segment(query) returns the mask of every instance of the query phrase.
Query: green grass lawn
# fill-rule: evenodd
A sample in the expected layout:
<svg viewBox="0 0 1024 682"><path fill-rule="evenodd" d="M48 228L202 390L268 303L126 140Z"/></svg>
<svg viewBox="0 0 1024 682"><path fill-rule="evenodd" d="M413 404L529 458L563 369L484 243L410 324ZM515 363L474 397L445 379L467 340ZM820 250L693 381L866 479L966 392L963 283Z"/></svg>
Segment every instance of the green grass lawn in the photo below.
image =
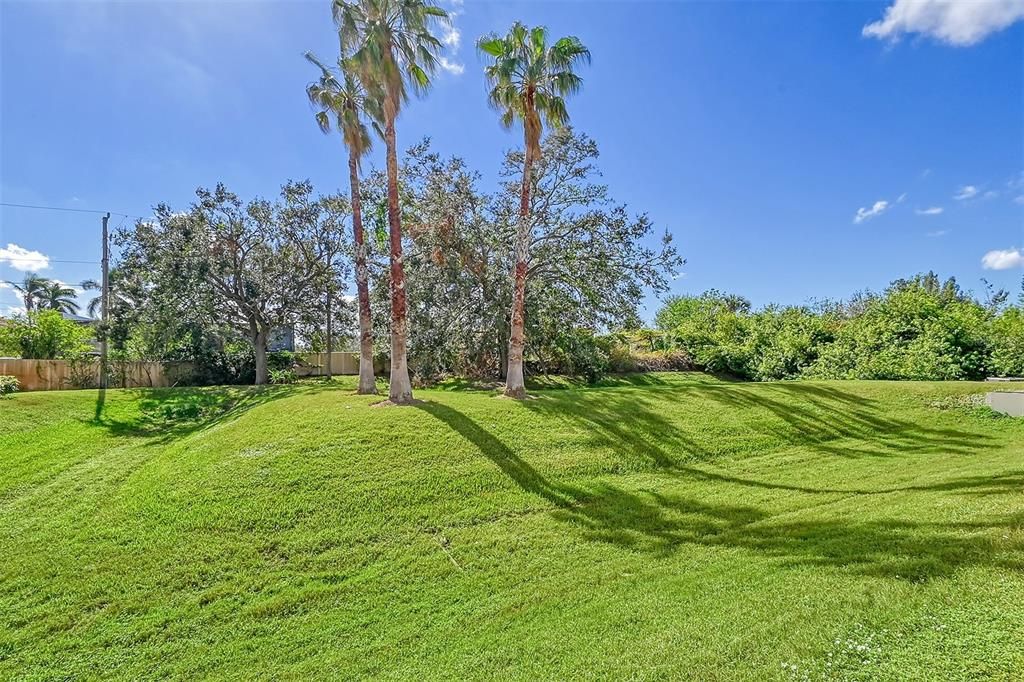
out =
<svg viewBox="0 0 1024 682"><path fill-rule="evenodd" d="M101 405L95 390L22 394L0 402L0 679L122 678L649 679L751 680L806 679L1024 680L1024 420L1000 418L960 397L983 392L982 384L861 382L725 383L700 375L647 375L591 388L569 386L535 391L536 399L518 403L473 390L421 390L414 408L372 407L373 398L352 395L352 382L251 389L109 391Z"/></svg>

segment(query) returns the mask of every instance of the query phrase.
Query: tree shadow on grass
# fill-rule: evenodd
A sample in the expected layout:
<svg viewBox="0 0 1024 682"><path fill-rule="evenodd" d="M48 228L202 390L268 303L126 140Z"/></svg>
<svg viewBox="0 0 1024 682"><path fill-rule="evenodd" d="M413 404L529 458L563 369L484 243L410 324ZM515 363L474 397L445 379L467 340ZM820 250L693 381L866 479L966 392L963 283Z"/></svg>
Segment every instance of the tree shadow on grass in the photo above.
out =
<svg viewBox="0 0 1024 682"><path fill-rule="evenodd" d="M647 457L658 467L671 468L687 461L705 461L730 453L730 449L768 437L780 447L809 446L820 452L843 457L888 456L896 454L974 453L994 445L992 436L910 422L890 415L874 400L835 388L801 383L778 384L679 384L673 390L651 394L628 391L577 392L570 395L550 393L525 403L526 408L552 419L576 423L591 433L597 442L623 453ZM721 443L706 437L699 441L663 415L666 400L675 400L694 397L693 405L698 409L748 415L741 430L722 433ZM772 447L770 441L761 447Z"/></svg>
<svg viewBox="0 0 1024 682"><path fill-rule="evenodd" d="M867 574L914 581L949 575L960 567L975 565L1024 569L1024 544L1018 540L998 546L992 536L1018 537L1024 514L999 516L972 523L884 520L857 521L844 518L822 518L788 521L751 505L715 503L648 491L631 491L605 482L586 488L553 482L470 417L447 405L429 401L416 407L451 427L502 470L518 487L553 504L552 517L579 530L586 538L653 555L669 555L684 545L742 549L780 561L784 565L825 566ZM615 413L615 405L563 406L567 419L584 420L614 445L640 439L627 447L647 453L666 476L698 478L737 487L735 499L743 499L743 487L779 489L810 493L883 494L898 492L953 492L995 494L1015 492L1024 480L1024 472L1011 472L998 477L968 477L939 483L874 490L805 488L714 473L676 463L670 451L650 441L652 432L676 445L667 419L637 407L637 396L631 396L629 413ZM864 411L865 400L832 391L807 393L820 401L845 403L854 398L860 412L841 423L818 424L818 420L837 419L832 410L806 411L793 423L800 433L812 429L823 437L862 436L879 429L903 429L904 445L917 444L918 452L985 447L976 434L956 434L951 445L948 431L928 429ZM526 407L548 412L557 409L556 403L535 409L533 402Z"/></svg>
<svg viewBox="0 0 1024 682"><path fill-rule="evenodd" d="M109 414L104 405L105 395L98 399L94 418L83 422L104 427L114 436L152 438L154 444L161 444L235 419L254 407L279 399L324 389L314 384L293 384L273 386L230 386L142 389L128 389L124 391L134 398L139 411L120 418Z"/></svg>

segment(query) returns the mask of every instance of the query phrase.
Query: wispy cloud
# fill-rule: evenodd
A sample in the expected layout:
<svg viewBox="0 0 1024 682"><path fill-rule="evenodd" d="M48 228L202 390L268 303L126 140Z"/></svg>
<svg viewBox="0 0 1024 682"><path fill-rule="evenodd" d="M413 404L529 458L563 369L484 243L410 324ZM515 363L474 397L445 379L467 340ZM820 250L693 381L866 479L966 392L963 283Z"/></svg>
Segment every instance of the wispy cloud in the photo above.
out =
<svg viewBox="0 0 1024 682"><path fill-rule="evenodd" d="M926 233L926 236L933 238L941 237L945 235L950 233L950 229L942 229L940 230L933 231Z"/></svg>
<svg viewBox="0 0 1024 682"><path fill-rule="evenodd" d="M878 216L885 212L890 206L889 202L885 200L878 200L869 208L859 208L853 220L854 224L859 224L867 220Z"/></svg>
<svg viewBox="0 0 1024 682"><path fill-rule="evenodd" d="M862 36L894 41L906 34L916 34L928 36L942 43L959 47L970 46L1024 18L1024 0L895 0L886 10L883 18L863 27Z"/></svg>
<svg viewBox="0 0 1024 682"><path fill-rule="evenodd" d="M1021 195L1014 198L1013 202L1020 205L1024 205L1024 195Z"/></svg>
<svg viewBox="0 0 1024 682"><path fill-rule="evenodd" d="M446 71L454 75L461 75L465 69L464 65L460 63L452 61L443 56L439 60L439 66Z"/></svg>
<svg viewBox="0 0 1024 682"><path fill-rule="evenodd" d="M13 243L8 243L7 248L0 248L0 263L4 263L8 265L12 268L24 272L32 272L49 268L49 258L41 252L34 250L30 250Z"/></svg>
<svg viewBox="0 0 1024 682"><path fill-rule="evenodd" d="M3 312L0 316L7 317L11 317L17 315L23 315L26 313L26 309L22 306L16 306L8 305L3 308Z"/></svg>
<svg viewBox="0 0 1024 682"><path fill-rule="evenodd" d="M942 214L944 211L944 207L931 207L923 209L915 209L915 212L917 215L930 216Z"/></svg>
<svg viewBox="0 0 1024 682"><path fill-rule="evenodd" d="M953 197L956 200L961 201L971 199L978 195L979 191L977 187L972 185L966 185L959 188Z"/></svg>
<svg viewBox="0 0 1024 682"><path fill-rule="evenodd" d="M1021 267L1024 267L1024 254L1018 248L1011 248L1002 250L993 250L986 253L981 260L983 268L993 270L1004 270Z"/></svg>
<svg viewBox="0 0 1024 682"><path fill-rule="evenodd" d="M448 11L450 24L445 28L441 36L441 42L446 46L448 55L440 57L438 62L440 67L447 72L457 76L464 72L466 66L456 60L461 44L461 32L457 25L457 20L464 12L462 0L449 0L450 9Z"/></svg>

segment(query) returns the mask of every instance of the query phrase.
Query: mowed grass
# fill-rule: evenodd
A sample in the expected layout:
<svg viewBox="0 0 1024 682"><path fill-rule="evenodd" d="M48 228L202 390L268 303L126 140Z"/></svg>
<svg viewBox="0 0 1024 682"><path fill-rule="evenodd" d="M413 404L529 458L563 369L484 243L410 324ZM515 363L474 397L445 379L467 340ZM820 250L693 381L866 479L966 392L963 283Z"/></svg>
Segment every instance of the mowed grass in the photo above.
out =
<svg viewBox="0 0 1024 682"><path fill-rule="evenodd" d="M375 398L352 395L352 381L290 387L127 391L31 393L0 401L0 679L176 678L583 679L745 680L812 679L1024 679L1024 421L998 417L961 399L987 387L968 383L817 382L740 384L687 374L639 376L597 387L536 390L535 399L519 403L474 390L419 390L414 408L374 407Z"/></svg>

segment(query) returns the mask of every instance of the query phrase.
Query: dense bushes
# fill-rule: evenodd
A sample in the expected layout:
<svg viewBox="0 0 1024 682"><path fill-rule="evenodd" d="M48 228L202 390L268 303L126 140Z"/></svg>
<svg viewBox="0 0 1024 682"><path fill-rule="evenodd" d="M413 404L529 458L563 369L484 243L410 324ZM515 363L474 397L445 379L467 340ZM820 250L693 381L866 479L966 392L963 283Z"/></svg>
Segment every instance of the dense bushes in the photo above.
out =
<svg viewBox="0 0 1024 682"><path fill-rule="evenodd" d="M825 303L814 308L770 306L754 313L745 299L716 291L669 299L655 319L669 346L690 353L696 365L704 369L759 381L805 377L852 379L950 380L1024 374L1024 314L1020 306L1005 306L1006 294L991 297L996 303L982 304L960 289L952 279L941 283L933 273L896 281L882 294L863 294L846 303Z"/></svg>
<svg viewBox="0 0 1024 682"><path fill-rule="evenodd" d="M42 310L0 321L0 354L31 359L69 359L78 358L92 349L93 330L66 319L57 310Z"/></svg>

